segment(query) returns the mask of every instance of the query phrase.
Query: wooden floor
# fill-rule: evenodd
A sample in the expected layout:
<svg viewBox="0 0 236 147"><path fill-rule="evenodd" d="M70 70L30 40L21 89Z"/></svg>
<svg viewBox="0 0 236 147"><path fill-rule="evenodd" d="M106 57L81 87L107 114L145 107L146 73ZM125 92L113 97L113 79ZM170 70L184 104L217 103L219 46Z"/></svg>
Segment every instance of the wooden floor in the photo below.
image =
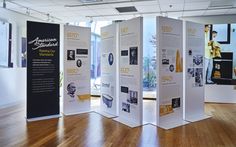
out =
<svg viewBox="0 0 236 147"><path fill-rule="evenodd" d="M59 146L67 146L71 147L75 146L82 147L107 147L111 146L118 147L131 147L135 146L150 147L179 147L177 146L186 147L236 147L236 104L208 104L205 105L207 114L212 114L212 118L197 122L173 129L167 131L156 127L152 125L147 125L133 129L112 120L105 118L98 114L93 113L62 117L58 119L54 119L34 122L27 123L24 118L25 110L24 105L19 105L0 110L0 147L13 146L46 146L50 147ZM149 103L155 103L153 100L145 104L146 106Z"/></svg>

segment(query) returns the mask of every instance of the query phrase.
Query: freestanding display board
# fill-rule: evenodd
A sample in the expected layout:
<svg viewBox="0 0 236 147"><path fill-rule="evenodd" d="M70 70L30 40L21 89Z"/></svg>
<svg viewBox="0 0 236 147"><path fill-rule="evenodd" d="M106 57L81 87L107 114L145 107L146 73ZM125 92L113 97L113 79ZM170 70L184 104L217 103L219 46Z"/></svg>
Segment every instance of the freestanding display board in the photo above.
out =
<svg viewBox="0 0 236 147"><path fill-rule="evenodd" d="M204 49L205 45L204 40L205 42L204 35L204 25L196 23L190 22L186 22L184 23L185 35L185 68L185 75L184 79L185 83L184 87L185 91L185 120L192 122L207 118L209 117L204 114L204 63Z"/></svg>
<svg viewBox="0 0 236 147"><path fill-rule="evenodd" d="M143 43L142 45L143 39L143 17L138 17L140 18L136 18L119 23L120 49L120 54L119 58L120 64L120 77L119 81L120 85L119 94L119 117L114 120L116 120L127 125L131 127L135 127L141 125L142 125L142 108L143 104L142 95L142 81L143 75L142 77L143 64L142 59L143 61Z"/></svg>
<svg viewBox="0 0 236 147"><path fill-rule="evenodd" d="M117 24L112 24L101 29L101 38L102 36L101 43L101 108L100 113L105 116L108 117L113 117L118 115L118 109L117 82L117 60L118 56L117 39Z"/></svg>
<svg viewBox="0 0 236 147"><path fill-rule="evenodd" d="M90 53L90 48L91 32L90 28L74 26L64 26L64 94L63 113L66 115L71 115L90 111L90 57L91 51Z"/></svg>
<svg viewBox="0 0 236 147"><path fill-rule="evenodd" d="M27 119L32 120L45 119L53 117L58 117L59 113L59 47L60 43L59 32L60 28L58 24L54 24L34 22L28 21L27 24Z"/></svg>
<svg viewBox="0 0 236 147"><path fill-rule="evenodd" d="M169 18L157 17L157 57L158 61L157 68L157 86L157 125L162 128L167 129L173 128L182 125L186 123L183 119L183 34L183 30L182 21Z"/></svg>

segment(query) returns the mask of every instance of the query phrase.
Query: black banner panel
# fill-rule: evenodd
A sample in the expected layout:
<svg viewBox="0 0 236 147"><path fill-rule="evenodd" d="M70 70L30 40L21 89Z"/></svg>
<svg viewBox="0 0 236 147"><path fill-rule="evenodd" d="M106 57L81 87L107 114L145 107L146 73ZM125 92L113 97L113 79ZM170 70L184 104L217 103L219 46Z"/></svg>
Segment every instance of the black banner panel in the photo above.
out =
<svg viewBox="0 0 236 147"><path fill-rule="evenodd" d="M57 24L52 24L35 22L27 21L27 119L46 116L55 115L59 114L59 61L60 37L59 39L60 33L60 26Z"/></svg>

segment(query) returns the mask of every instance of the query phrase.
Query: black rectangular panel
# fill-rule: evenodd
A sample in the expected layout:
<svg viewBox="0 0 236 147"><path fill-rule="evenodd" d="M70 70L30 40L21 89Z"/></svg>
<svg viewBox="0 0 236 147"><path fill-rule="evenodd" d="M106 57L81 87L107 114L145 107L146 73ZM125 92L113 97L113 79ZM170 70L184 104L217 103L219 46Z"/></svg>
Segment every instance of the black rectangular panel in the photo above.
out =
<svg viewBox="0 0 236 147"><path fill-rule="evenodd" d="M121 52L121 56L128 56L128 50L122 50Z"/></svg>
<svg viewBox="0 0 236 147"><path fill-rule="evenodd" d="M76 54L81 55L88 55L88 49L76 49Z"/></svg>
<svg viewBox="0 0 236 147"><path fill-rule="evenodd" d="M58 115L60 111L59 110L59 56L60 42L59 33L60 29L58 24L43 23L27 21L27 119L32 118L46 116L54 115Z"/></svg>
<svg viewBox="0 0 236 147"><path fill-rule="evenodd" d="M129 90L128 87L121 86L121 92L126 93L128 93Z"/></svg>

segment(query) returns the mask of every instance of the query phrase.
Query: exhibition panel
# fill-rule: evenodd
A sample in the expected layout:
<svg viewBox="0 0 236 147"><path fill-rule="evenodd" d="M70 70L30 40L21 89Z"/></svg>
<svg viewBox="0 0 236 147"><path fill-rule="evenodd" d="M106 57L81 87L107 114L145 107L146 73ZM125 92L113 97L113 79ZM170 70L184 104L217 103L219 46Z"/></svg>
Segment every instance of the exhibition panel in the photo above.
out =
<svg viewBox="0 0 236 147"><path fill-rule="evenodd" d="M184 83L185 81L184 89L185 113L185 117L184 115L185 120L193 122L194 121L202 120L203 119L207 118L209 117L205 115L204 110L204 26L205 25L186 21L188 22L184 22L184 28L185 36L184 40L185 46L185 54Z"/></svg>
<svg viewBox="0 0 236 147"><path fill-rule="evenodd" d="M183 25L182 21L164 17L157 17L157 63L158 61L157 68L158 85L157 88L157 126L166 129L174 128L175 127L186 124L186 123L183 119L183 29Z"/></svg>
<svg viewBox="0 0 236 147"><path fill-rule="evenodd" d="M108 117L113 117L118 115L118 95L117 91L118 85L117 87L118 82L117 73L117 63L118 53L117 43L118 45L117 36L117 30L118 24L113 24L108 26L101 28L101 101L100 105L101 109L100 113L105 116Z"/></svg>
<svg viewBox="0 0 236 147"><path fill-rule="evenodd" d="M142 83L143 61L142 63L143 55L143 17L138 17L140 18L136 18L119 23L120 47L120 54L119 58L120 64L120 74L119 78L120 82L119 97L119 117L114 120L116 120L129 126L134 127L142 125L142 108L143 104L142 87Z"/></svg>
<svg viewBox="0 0 236 147"><path fill-rule="evenodd" d="M91 54L90 50L91 30L90 28L66 25L64 28L64 88L63 111L64 115L71 115L80 113L89 112L90 110L90 61L91 63L90 54Z"/></svg>
<svg viewBox="0 0 236 147"><path fill-rule="evenodd" d="M234 85L236 84L236 60L235 41L236 33L235 31L236 27L236 23L227 24L222 20L210 22L214 24L206 24L205 27L205 70L206 85L205 88L205 101L207 102L236 103L235 95L236 93ZM224 93L221 92L224 91Z"/></svg>
<svg viewBox="0 0 236 147"><path fill-rule="evenodd" d="M41 119L37 117L47 117L58 117L59 113L59 53L60 39L59 35L60 27L58 24L54 24L35 22L28 21L27 24L27 119L34 119L32 118Z"/></svg>

